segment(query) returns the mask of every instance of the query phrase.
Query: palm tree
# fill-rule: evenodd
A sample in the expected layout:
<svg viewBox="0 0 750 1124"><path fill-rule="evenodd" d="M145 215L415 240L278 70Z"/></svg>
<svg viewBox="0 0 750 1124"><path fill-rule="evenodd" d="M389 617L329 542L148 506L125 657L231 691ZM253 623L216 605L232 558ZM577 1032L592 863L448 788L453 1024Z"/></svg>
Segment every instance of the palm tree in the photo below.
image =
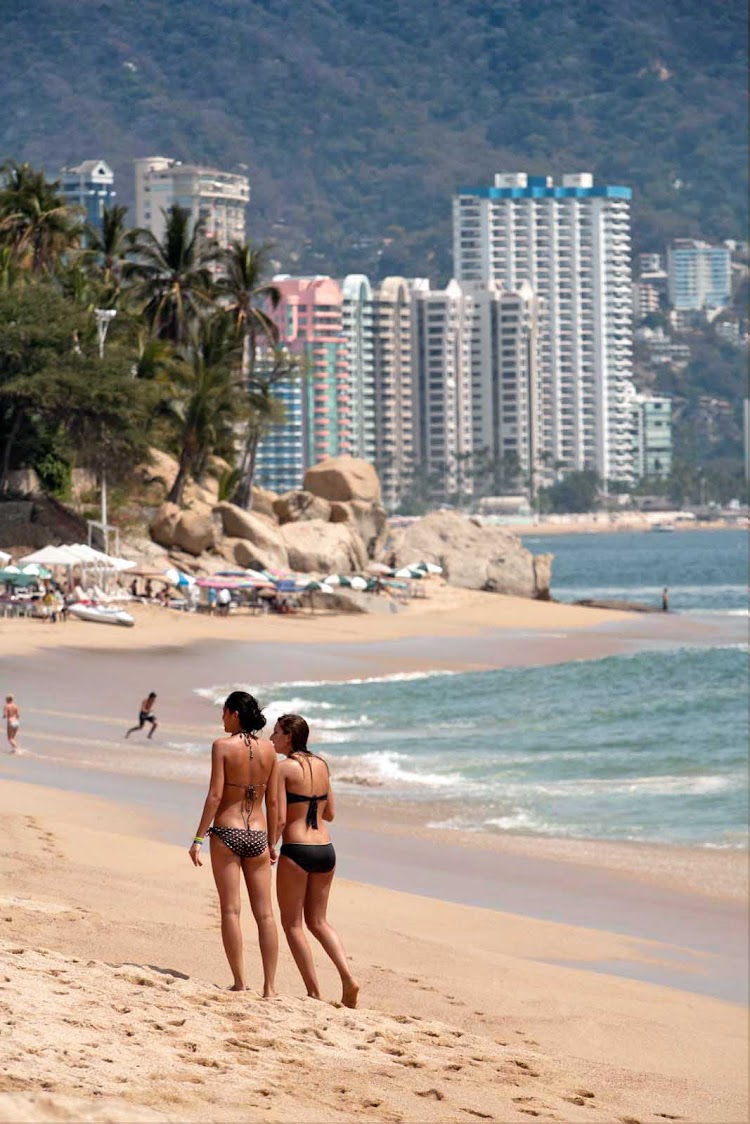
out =
<svg viewBox="0 0 750 1124"><path fill-rule="evenodd" d="M133 259L123 264L123 278L132 282L132 294L156 337L184 346L188 344L193 325L212 307L214 296L214 281L210 267L220 259L222 252L219 247L210 244L203 234L203 224L199 221L191 232L191 216L187 209L173 204L166 213L166 225L162 242L150 230L138 229L129 233L128 240Z"/></svg>
<svg viewBox="0 0 750 1124"><path fill-rule="evenodd" d="M273 311L277 308L281 298L279 288L263 280L268 267L269 246L253 249L249 243L235 242L223 256L223 274L216 287L222 299L222 304L231 314L238 334L246 343L243 357L247 379L251 383L254 372L257 349L260 343L274 348L279 340L279 329L267 310L269 306Z"/></svg>
<svg viewBox="0 0 750 1124"><path fill-rule="evenodd" d="M0 245L9 246L16 261L37 276L54 272L67 253L80 245L84 227L81 210L67 204L59 193L59 182L48 182L43 172L34 170L28 163L19 164L9 160L1 167L5 180L0 192Z"/></svg>
<svg viewBox="0 0 750 1124"><path fill-rule="evenodd" d="M244 443L239 463L239 479L235 494L235 503L248 510L252 505L252 486L256 468L258 449L262 440L275 425L284 424L286 412L283 400L275 391L279 384L292 382L303 375L300 357L291 355L285 348L277 347L272 351L261 352L262 361L257 363L252 383L245 386L245 398L248 414Z"/></svg>
<svg viewBox="0 0 750 1124"><path fill-rule="evenodd" d="M209 456L214 452L231 453L234 445L236 422L242 417L243 403L235 371L240 347L230 316L222 309L193 326L191 343L186 359L174 372L171 411L177 430L179 470L167 500L179 504L189 475L199 479L205 471Z"/></svg>
<svg viewBox="0 0 750 1124"><path fill-rule="evenodd" d="M131 232L125 225L126 207L121 204L103 208L101 227L88 227L87 232L87 245L86 258L100 276L104 291L111 301L116 300L122 280L123 267L130 248Z"/></svg>
<svg viewBox="0 0 750 1124"><path fill-rule="evenodd" d="M252 485L259 442L270 427L283 421L284 411L282 403L272 394L272 386L292 374L289 356L278 349L280 330L270 313L278 307L281 297L280 289L263 279L268 270L269 245L255 249L248 243L235 242L223 257L224 273L217 286L222 304L232 316L236 331L242 342L242 372L249 413L244 445L241 456L235 495L236 503L248 509L252 503ZM264 360L261 365L258 361L262 350Z"/></svg>

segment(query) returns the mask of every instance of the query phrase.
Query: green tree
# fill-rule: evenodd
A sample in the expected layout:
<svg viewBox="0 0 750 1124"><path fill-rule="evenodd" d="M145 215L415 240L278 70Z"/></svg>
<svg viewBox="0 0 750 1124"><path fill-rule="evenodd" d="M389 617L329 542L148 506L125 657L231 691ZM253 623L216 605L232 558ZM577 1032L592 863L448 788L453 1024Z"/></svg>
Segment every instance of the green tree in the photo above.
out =
<svg viewBox="0 0 750 1124"><path fill-rule="evenodd" d="M148 446L148 422L153 413L155 392L146 382L132 378L132 354L114 351L101 360L97 354L94 318L60 294L51 283L20 284L0 296L0 491L6 487L8 473L14 464L47 464L51 452L58 459L101 473L106 466L109 479L123 479Z"/></svg>
<svg viewBox="0 0 750 1124"><path fill-rule="evenodd" d="M601 483L600 476L593 470L569 472L562 480L548 488L539 489L540 509L559 513L588 512L596 510L598 506L598 494Z"/></svg>
<svg viewBox="0 0 750 1124"><path fill-rule="evenodd" d="M27 163L8 161L2 167L4 181L0 190L0 246L8 247L16 264L36 276L53 274L66 254L80 245L84 227L82 216L78 209L67 204L59 193L59 182L48 182L43 172L35 170Z"/></svg>
<svg viewBox="0 0 750 1124"><path fill-rule="evenodd" d="M191 232L191 216L187 209L174 205L166 213L166 224L163 238L160 242L150 230L140 229L133 230L128 238L132 259L123 264L124 279L132 285L131 295L154 335L182 346L188 346L196 321L209 312L214 303L215 291L211 267L219 262L223 252L204 237L202 222L197 222Z"/></svg>

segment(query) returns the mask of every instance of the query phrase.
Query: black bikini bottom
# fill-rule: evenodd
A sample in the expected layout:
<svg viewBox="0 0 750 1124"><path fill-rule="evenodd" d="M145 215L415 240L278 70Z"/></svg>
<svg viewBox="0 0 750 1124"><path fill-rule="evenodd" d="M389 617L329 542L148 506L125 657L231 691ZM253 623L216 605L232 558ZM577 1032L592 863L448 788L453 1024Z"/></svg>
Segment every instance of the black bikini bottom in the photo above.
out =
<svg viewBox="0 0 750 1124"><path fill-rule="evenodd" d="M209 834L214 835L240 858L260 857L266 851L268 844L267 833L261 830L245 829L238 829L230 827L214 826L209 829Z"/></svg>
<svg viewBox="0 0 750 1124"><path fill-rule="evenodd" d="M307 873L327 873L335 869L336 857L333 844L329 843L322 845L282 844L280 855L288 858Z"/></svg>

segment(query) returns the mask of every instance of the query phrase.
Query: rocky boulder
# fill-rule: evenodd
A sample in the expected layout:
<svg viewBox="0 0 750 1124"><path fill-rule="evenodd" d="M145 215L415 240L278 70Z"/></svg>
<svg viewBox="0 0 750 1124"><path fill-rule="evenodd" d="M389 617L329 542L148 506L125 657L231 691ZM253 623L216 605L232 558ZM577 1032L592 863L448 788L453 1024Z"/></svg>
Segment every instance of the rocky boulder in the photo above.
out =
<svg viewBox="0 0 750 1124"><path fill-rule="evenodd" d="M349 502L335 502L331 504L330 522L350 524L356 530L362 541L369 559L377 559L381 553L388 534L387 514L384 508L378 503L356 500Z"/></svg>
<svg viewBox="0 0 750 1124"><path fill-rule="evenodd" d="M278 497L273 503L273 511L280 524L315 519L327 522L331 516L331 504L325 499L303 490L288 492Z"/></svg>
<svg viewBox="0 0 750 1124"><path fill-rule="evenodd" d="M380 486L378 477L374 466L363 460L347 456L341 456L324 460L308 469L304 478L304 490L331 502L346 502L354 500L373 502L380 502Z"/></svg>
<svg viewBox="0 0 750 1124"><path fill-rule="evenodd" d="M248 512L230 503L220 503L213 510L220 518L225 536L245 540L256 549L256 555L259 550L265 560L261 569L268 565L285 568L288 564L286 546L277 525L266 516L255 512ZM235 558L237 553L235 546Z"/></svg>
<svg viewBox="0 0 750 1124"><path fill-rule="evenodd" d="M456 512L434 512L403 530L394 543L398 566L420 561L429 561L443 566L445 578L453 585L536 599L548 599L553 555L534 555L524 547L518 537L503 527L481 524Z"/></svg>
<svg viewBox="0 0 750 1124"><path fill-rule="evenodd" d="M203 551L211 549L215 545L216 537L215 527L209 508L198 511L182 511L176 504L165 503L160 506L152 520L149 529L152 540L165 548L179 548L194 556L200 555Z"/></svg>
<svg viewBox="0 0 750 1124"><path fill-rule="evenodd" d="M276 518L274 510L274 502L277 498L277 493L256 486L252 486L252 508L253 512L265 515L273 519Z"/></svg>
<svg viewBox="0 0 750 1124"><path fill-rule="evenodd" d="M242 568L250 568L258 570L275 569L287 569L289 564L286 549L270 549L256 544L246 539L234 539L233 558L234 562Z"/></svg>
<svg viewBox="0 0 750 1124"><path fill-rule="evenodd" d="M169 548L175 545L176 529L180 519L182 512L178 505L171 503L163 503L156 512L149 526L150 535L153 541L164 547Z"/></svg>
<svg viewBox="0 0 750 1124"><path fill-rule="evenodd" d="M289 564L292 569L304 572L330 573L335 572L347 573L360 570L366 565L367 559L363 544L355 530L348 524L326 523L319 519L285 524L279 529L288 553Z"/></svg>
<svg viewBox="0 0 750 1124"><path fill-rule="evenodd" d="M216 541L215 528L210 509L199 511L183 511L175 529L174 545L192 555L197 556L210 549L214 546Z"/></svg>

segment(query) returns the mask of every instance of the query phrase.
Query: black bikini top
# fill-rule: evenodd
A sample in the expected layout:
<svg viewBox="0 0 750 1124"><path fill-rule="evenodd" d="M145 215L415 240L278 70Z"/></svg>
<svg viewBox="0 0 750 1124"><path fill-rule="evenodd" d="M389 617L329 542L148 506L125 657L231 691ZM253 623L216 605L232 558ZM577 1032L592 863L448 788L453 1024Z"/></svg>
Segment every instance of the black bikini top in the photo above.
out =
<svg viewBox="0 0 750 1124"><path fill-rule="evenodd" d="M317 809L318 811L318 802L328 798L328 792L321 795L312 795L310 796L287 791L287 803L296 803L309 802L309 805L306 817L306 823L308 827L317 830L318 826Z"/></svg>

